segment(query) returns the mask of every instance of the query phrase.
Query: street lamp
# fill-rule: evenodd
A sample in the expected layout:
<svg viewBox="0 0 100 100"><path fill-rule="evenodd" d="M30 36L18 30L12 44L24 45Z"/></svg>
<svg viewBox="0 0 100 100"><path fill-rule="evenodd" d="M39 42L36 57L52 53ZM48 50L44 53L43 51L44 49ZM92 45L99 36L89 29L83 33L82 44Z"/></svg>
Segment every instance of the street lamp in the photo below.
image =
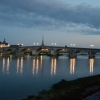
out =
<svg viewBox="0 0 100 100"><path fill-rule="evenodd" d="M53 46L58 44L56 43L52 43Z"/></svg>
<svg viewBox="0 0 100 100"><path fill-rule="evenodd" d="M94 47L94 45L90 45L90 47Z"/></svg>
<svg viewBox="0 0 100 100"><path fill-rule="evenodd" d="M71 46L75 46L75 44L71 44Z"/></svg>
<svg viewBox="0 0 100 100"><path fill-rule="evenodd" d="M39 45L39 43L36 44Z"/></svg>

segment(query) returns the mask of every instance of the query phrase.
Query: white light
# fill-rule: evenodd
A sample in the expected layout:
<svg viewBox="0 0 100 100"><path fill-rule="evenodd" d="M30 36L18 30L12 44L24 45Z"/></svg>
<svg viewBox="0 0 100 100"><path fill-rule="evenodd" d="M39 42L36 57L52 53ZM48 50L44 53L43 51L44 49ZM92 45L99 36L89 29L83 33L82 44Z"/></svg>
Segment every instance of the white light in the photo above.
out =
<svg viewBox="0 0 100 100"><path fill-rule="evenodd" d="M22 45L23 47L23 44Z"/></svg>
<svg viewBox="0 0 100 100"><path fill-rule="evenodd" d="M89 46L94 47L94 45L91 45Z"/></svg>
<svg viewBox="0 0 100 100"><path fill-rule="evenodd" d="M39 43L36 44L39 45Z"/></svg>
<svg viewBox="0 0 100 100"><path fill-rule="evenodd" d="M56 46L56 43L55 44Z"/></svg>
<svg viewBox="0 0 100 100"><path fill-rule="evenodd" d="M71 44L71 46L75 46L75 44Z"/></svg>
<svg viewBox="0 0 100 100"><path fill-rule="evenodd" d="M18 43L18 45L19 45L19 44Z"/></svg>
<svg viewBox="0 0 100 100"><path fill-rule="evenodd" d="M53 43L52 44L53 46Z"/></svg>

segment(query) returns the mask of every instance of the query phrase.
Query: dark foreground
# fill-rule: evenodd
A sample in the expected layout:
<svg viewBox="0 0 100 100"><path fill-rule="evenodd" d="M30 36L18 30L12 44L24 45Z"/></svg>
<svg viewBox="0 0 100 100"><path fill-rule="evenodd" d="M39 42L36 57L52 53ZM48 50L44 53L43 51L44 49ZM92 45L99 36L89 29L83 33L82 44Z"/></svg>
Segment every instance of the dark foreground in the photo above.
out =
<svg viewBox="0 0 100 100"><path fill-rule="evenodd" d="M81 100L87 97L88 96L89 96L96 92L100 91L100 75L94 75L96 76L84 77L86 78L81 78L74 80L70 81L62 80L62 81L58 83L53 85L50 90L46 91L45 90L41 92L40 92L38 96L28 96L28 98L26 99L22 99L25 100Z"/></svg>

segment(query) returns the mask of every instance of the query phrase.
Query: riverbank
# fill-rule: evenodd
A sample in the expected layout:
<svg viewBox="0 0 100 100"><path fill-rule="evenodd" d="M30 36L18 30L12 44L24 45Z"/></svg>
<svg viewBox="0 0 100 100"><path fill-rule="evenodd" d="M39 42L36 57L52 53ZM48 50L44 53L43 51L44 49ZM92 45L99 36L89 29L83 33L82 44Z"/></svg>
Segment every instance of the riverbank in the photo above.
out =
<svg viewBox="0 0 100 100"><path fill-rule="evenodd" d="M50 90L46 91L44 90L41 92L40 92L38 96L28 96L28 98L26 99L22 99L25 100L67 100L65 99L70 100L81 100L99 91L100 91L100 75L94 75L96 76L92 76L81 78L74 80L70 81L62 80L62 81L58 83L53 85Z"/></svg>

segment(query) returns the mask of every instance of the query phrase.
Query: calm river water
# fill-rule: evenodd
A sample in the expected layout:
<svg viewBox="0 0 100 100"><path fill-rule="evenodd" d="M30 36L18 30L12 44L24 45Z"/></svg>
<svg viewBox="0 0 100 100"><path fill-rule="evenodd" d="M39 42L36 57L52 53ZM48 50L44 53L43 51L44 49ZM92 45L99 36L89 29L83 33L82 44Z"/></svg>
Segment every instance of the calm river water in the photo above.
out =
<svg viewBox="0 0 100 100"><path fill-rule="evenodd" d="M78 78L88 76L99 74L100 74L100 57L98 54L95 59L88 59L88 57L86 56L78 56L77 59L69 59L65 56L62 56L56 59L57 58L52 58L44 56L37 59L28 55L27 56L21 57L12 57L14 56L6 57L0 57L0 100L20 100L26 98L27 98L28 95L33 95L33 94L37 95L40 91L44 90L48 90L53 84L58 82L62 80L62 79L69 80L77 79Z"/></svg>

